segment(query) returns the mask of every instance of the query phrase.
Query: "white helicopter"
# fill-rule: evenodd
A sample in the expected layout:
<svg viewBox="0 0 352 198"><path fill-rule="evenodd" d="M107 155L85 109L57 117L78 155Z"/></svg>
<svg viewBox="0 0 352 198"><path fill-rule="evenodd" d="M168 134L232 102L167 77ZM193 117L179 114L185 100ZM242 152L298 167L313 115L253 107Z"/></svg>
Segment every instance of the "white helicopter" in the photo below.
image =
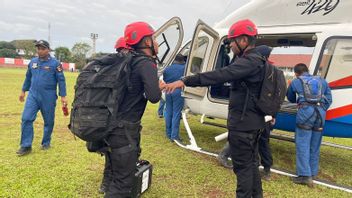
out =
<svg viewBox="0 0 352 198"><path fill-rule="evenodd" d="M326 124L323 132L323 136L352 138L352 132L352 13L352 1L328 0L317 1L313 0L254 0L237 10L218 23L213 28L199 20L196 26L192 40L188 42L181 48L183 33L182 23L179 18L174 17L159 29L156 34L160 45L161 63L158 68L162 70L171 63L177 52L188 56L185 73L186 76L202 72L215 70L226 66L233 55L226 51L226 37L228 29L233 23L241 19L250 19L257 25L259 34L256 45L267 45L273 48L271 55L288 61L288 56L297 55L309 56L307 64L311 73L315 75L320 75L327 80L332 90L333 103L327 113ZM180 142L175 142L181 147L195 151L212 155L217 155L206 151L199 147L188 123L186 113L202 115L202 120L206 116L223 119L227 119L229 91L230 83L225 83L220 85L205 87L185 87L183 94L185 101L185 106L183 114L183 120L190 142L187 146ZM287 102L282 107L276 118L276 129L294 132L295 128L296 105ZM287 65L283 68L289 82L294 76Z"/></svg>
<svg viewBox="0 0 352 198"><path fill-rule="evenodd" d="M202 72L211 71L226 66L232 54L227 54L225 44L226 36L228 29L232 23L240 19L249 18L257 24L259 33L257 45L264 44L273 47L272 56L284 58L294 55L304 55L310 57L309 68L312 74L324 77L328 82L332 90L334 101L327 114L324 136L352 138L352 80L352 14L348 13L352 6L352 2L348 1L330 0L321 1L275 0L269 2L264 0L256 0L250 2L227 17L216 25L214 29L201 21L198 22L192 40L186 43L179 52L185 55L189 53L185 74L187 76ZM223 119L227 119L227 110L230 84L226 84L206 87L188 87L184 88L185 106L187 112ZM171 63L181 45L183 34L181 19L174 17L157 31L162 53L160 70ZM275 128L287 131L294 131L296 108L295 104L284 104L277 118ZM293 75L286 66L284 70L288 81L292 79ZM174 49L171 54L170 49Z"/></svg>

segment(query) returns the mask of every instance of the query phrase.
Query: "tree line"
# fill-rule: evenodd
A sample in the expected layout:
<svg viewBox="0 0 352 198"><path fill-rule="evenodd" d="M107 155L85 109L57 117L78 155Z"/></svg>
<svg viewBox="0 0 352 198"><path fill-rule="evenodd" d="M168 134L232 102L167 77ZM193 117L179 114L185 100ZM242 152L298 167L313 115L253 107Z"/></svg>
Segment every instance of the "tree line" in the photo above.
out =
<svg viewBox="0 0 352 198"><path fill-rule="evenodd" d="M90 55L90 52L93 48L88 44L84 42L75 43L71 49L61 46L53 49L56 58L62 62L72 62L76 64L76 69L82 68L90 59L104 55L105 53L100 52L94 55ZM36 55L35 40L16 40L10 42L4 41L0 41L0 57L15 58L20 58L31 59Z"/></svg>

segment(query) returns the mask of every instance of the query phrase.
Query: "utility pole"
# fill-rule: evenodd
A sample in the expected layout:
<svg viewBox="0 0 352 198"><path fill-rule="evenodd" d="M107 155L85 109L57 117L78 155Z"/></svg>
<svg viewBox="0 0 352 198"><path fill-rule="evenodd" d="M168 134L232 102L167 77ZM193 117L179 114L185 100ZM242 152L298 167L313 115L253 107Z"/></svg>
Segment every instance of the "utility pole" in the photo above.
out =
<svg viewBox="0 0 352 198"><path fill-rule="evenodd" d="M51 25L49 21L48 26L48 41L50 45L51 43Z"/></svg>
<svg viewBox="0 0 352 198"><path fill-rule="evenodd" d="M98 38L98 34L94 33L91 33L91 38L93 42L93 52L92 56L95 56L96 52L96 41Z"/></svg>

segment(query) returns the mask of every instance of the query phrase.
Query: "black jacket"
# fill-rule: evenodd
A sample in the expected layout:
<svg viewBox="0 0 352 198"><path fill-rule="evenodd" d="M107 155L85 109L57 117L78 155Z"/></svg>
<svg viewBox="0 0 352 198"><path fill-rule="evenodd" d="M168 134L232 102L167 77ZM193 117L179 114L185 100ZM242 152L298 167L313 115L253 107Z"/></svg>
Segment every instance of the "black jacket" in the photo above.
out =
<svg viewBox="0 0 352 198"><path fill-rule="evenodd" d="M227 125L229 130L242 131L250 131L264 128L265 125L264 116L261 112L256 109L254 101L254 97L259 97L260 90L262 82L264 76L263 61L256 57L251 56L251 54L256 54L260 55L255 48L247 51L245 55L236 59L235 61L228 66L217 70L198 74L191 76L185 77L184 80L185 85L194 87L199 86L208 86L226 82L230 82L232 83L229 102L229 108ZM248 105L242 120L241 121L241 116L245 102L247 92L242 82L244 82L249 87L251 96L248 101Z"/></svg>
<svg viewBox="0 0 352 198"><path fill-rule="evenodd" d="M137 61L137 57L132 60L131 68L130 81L132 88L127 93L122 102L120 111L122 119L128 121L135 122L140 121L142 117L145 110L146 106L148 100L153 103L157 103L161 97L161 92L159 88L159 80L157 74L157 66L154 60L150 58L146 57L144 59Z"/></svg>

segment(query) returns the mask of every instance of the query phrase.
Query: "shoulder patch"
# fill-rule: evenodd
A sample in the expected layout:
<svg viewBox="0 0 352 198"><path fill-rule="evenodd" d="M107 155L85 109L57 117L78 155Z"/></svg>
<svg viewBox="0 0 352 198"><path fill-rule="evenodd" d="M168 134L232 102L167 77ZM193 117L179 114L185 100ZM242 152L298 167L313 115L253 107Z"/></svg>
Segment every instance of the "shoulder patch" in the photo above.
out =
<svg viewBox="0 0 352 198"><path fill-rule="evenodd" d="M60 66L57 66L56 70L59 72L62 72L63 70L62 64L58 65Z"/></svg>
<svg viewBox="0 0 352 198"><path fill-rule="evenodd" d="M33 69L37 69L38 67L37 63L35 61L33 64L32 62L32 67Z"/></svg>

